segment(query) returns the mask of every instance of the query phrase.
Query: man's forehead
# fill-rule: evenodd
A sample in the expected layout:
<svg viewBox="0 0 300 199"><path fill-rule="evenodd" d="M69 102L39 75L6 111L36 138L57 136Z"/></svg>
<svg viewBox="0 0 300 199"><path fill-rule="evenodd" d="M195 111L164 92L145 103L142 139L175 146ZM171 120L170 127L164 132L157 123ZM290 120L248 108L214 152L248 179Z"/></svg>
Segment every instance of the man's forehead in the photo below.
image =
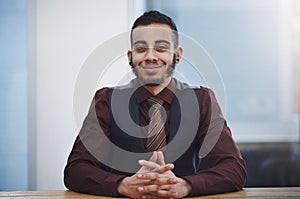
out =
<svg viewBox="0 0 300 199"><path fill-rule="evenodd" d="M143 40L136 40L138 41L134 41L133 45L137 45L138 44L142 45L146 45L149 43L147 41ZM154 43L156 44L160 44L164 43L165 44L169 44L170 46L171 42L167 40L155 40Z"/></svg>
<svg viewBox="0 0 300 199"><path fill-rule="evenodd" d="M137 41L144 41L147 43L154 43L158 41L169 41L167 42L171 43L173 38L173 33L174 31L167 26L160 27L152 26L140 26L142 27L138 27L133 30L132 35L133 43L135 43Z"/></svg>

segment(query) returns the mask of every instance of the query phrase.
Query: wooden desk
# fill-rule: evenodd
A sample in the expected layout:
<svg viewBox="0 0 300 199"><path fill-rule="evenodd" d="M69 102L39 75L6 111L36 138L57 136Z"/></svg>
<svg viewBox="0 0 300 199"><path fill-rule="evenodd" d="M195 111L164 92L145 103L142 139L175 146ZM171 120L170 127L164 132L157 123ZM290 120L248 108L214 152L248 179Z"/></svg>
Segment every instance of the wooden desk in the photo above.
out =
<svg viewBox="0 0 300 199"><path fill-rule="evenodd" d="M300 187L294 187L292 188L246 188L242 191L222 194L206 196L198 197L193 198L195 199L221 199L225 198L242 199L274 199L291 198L300 199ZM111 197L105 197L89 195L77 193L70 191L26 191L24 192L0 192L0 199L6 198L23 199L47 199L51 198L60 199L100 199L108 199Z"/></svg>

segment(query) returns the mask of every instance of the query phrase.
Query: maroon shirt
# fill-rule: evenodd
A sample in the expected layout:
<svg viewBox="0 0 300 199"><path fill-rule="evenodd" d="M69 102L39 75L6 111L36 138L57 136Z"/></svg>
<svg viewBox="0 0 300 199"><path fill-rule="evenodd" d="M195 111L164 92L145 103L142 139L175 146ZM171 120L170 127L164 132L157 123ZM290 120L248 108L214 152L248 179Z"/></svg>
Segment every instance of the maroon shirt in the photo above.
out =
<svg viewBox="0 0 300 199"><path fill-rule="evenodd" d="M190 196L205 195L240 190L245 185L246 179L245 163L232 137L229 127L228 127L219 107L216 99L212 91L205 87L201 87L200 92L200 117L199 132L203 134L199 139L203 139L212 120L224 122L223 129L218 140L212 149L206 157L210 166L210 169L199 171L195 175L187 176L180 176L190 182L192 186ZM99 161L86 149L78 135L75 142L67 163L65 170L64 181L67 188L74 191L97 195L114 196L121 196L117 191L119 182L126 176L112 173L104 170L99 167ZM93 134L97 133L97 129L95 123L100 123L101 127L105 134L109 137L110 133L110 122L109 107L108 88L102 88L96 92L91 108L81 130L80 134L86 137L93 137ZM139 105L140 116L147 119L141 119L141 123L147 123L149 118L141 116L147 113L148 108L145 104L145 100L153 95L144 88L141 87L135 91L135 96ZM157 96L165 101L164 106L169 116L171 102L174 95L172 91L175 87L176 81L172 80L169 86L162 91ZM92 110L95 106L98 121L91 121ZM217 114L211 114L211 109L213 103L217 109ZM101 147L100 141L94 141L95 148ZM166 132L169 132L168 121L167 119ZM203 140L199 140L200 145Z"/></svg>

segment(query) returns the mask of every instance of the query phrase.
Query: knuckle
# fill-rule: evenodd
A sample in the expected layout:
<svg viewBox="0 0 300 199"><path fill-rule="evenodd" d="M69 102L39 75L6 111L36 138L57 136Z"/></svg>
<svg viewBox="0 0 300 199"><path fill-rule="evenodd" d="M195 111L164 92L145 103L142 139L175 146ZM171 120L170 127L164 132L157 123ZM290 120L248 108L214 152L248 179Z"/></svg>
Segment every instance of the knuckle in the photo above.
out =
<svg viewBox="0 0 300 199"><path fill-rule="evenodd" d="M150 186L146 186L145 189L146 192L150 192L157 191L158 190L158 186L156 185L148 185Z"/></svg>

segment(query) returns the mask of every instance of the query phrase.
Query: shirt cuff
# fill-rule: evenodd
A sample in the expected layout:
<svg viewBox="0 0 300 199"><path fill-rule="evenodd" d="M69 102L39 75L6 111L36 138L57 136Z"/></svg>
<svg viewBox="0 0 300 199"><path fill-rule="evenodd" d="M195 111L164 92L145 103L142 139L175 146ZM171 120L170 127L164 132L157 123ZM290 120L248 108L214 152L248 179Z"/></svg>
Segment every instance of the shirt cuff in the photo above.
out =
<svg viewBox="0 0 300 199"><path fill-rule="evenodd" d="M189 183L190 183L192 188L190 192L187 197L203 195L203 193L201 193L201 190L205 190L205 181L201 176L197 175L193 176L186 176L181 178L185 180Z"/></svg>
<svg viewBox="0 0 300 199"><path fill-rule="evenodd" d="M111 175L109 176L105 179L105 183L103 184L105 184L104 189L108 191L105 192L110 193L111 196L114 196L125 197L119 193L118 190L119 183L127 176L121 175Z"/></svg>

